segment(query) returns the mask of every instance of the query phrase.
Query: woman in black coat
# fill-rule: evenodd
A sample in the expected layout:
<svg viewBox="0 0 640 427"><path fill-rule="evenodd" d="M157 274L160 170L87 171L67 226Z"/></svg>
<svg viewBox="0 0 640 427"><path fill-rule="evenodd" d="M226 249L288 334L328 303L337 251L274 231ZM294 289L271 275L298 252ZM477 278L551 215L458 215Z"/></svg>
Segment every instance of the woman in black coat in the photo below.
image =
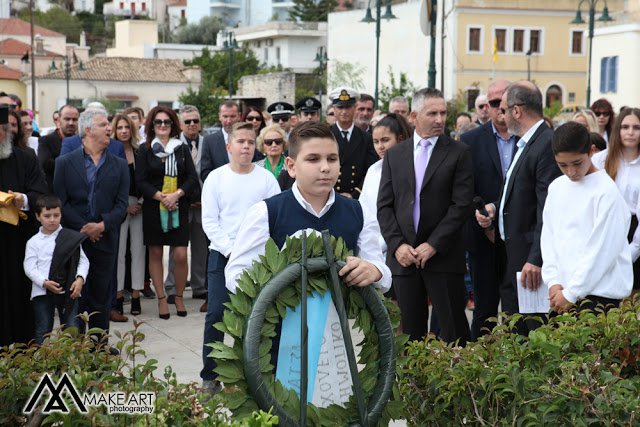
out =
<svg viewBox="0 0 640 427"><path fill-rule="evenodd" d="M189 203L189 197L199 186L197 174L189 149L180 139L180 123L176 113L167 107L157 106L149 112L146 123L147 139L138 152L136 164L136 183L144 198L143 215L144 242L149 248L149 269L152 281L158 295L159 317L167 320L170 316L163 286L163 246L172 246L175 264L174 273L176 284L176 306L178 315L184 317L187 313L183 303L182 296L186 283L188 268L187 260Z"/></svg>

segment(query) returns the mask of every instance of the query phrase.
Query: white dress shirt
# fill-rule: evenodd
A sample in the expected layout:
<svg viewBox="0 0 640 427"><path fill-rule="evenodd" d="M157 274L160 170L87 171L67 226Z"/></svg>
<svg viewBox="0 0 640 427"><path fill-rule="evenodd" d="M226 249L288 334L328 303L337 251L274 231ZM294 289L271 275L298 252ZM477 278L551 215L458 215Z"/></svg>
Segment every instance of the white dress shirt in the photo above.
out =
<svg viewBox="0 0 640 427"><path fill-rule="evenodd" d="M56 245L55 241L62 227L60 225L57 230L50 235L42 233L42 227L40 227L40 231L28 240L25 252L25 257L23 265L26 275L32 282L32 286L31 299L38 296L46 295L46 289L43 283L48 280L48 276L50 271L52 258ZM80 258L75 277L80 276L86 281L89 268L89 260L80 246Z"/></svg>
<svg viewBox="0 0 640 427"><path fill-rule="evenodd" d="M505 240L504 221L504 215L503 217L505 199L506 193L511 175L515 166L517 163L526 145L542 123L545 121L541 119L530 128L519 140L516 145L518 149L511 163L506 175L501 197L499 209L499 219L498 217L500 235L503 241Z"/></svg>
<svg viewBox="0 0 640 427"><path fill-rule="evenodd" d="M637 215L640 211L640 157L630 162L626 162L621 155L619 162L615 180L616 185L627 205L631 215ZM631 243L630 244L632 260L634 263L640 256L640 227L638 227L635 232ZM592 163L599 169L604 170L604 166L608 153L608 148L602 151L594 154L592 158Z"/></svg>
<svg viewBox="0 0 640 427"><path fill-rule="evenodd" d="M380 245L383 255L383 259L386 259L387 246L379 228L379 224L377 220L377 201L379 190L381 177L383 158L378 161L371 166L370 166L365 177L361 194L358 200L364 210L368 210L371 215L374 219L378 228Z"/></svg>
<svg viewBox="0 0 640 427"><path fill-rule="evenodd" d="M340 123L336 122L336 126L338 127L338 131L339 130L341 135L343 135L343 132L345 131L349 132L347 134L347 141L350 141L355 125L354 123L347 129L342 129L339 124Z"/></svg>
<svg viewBox="0 0 640 427"><path fill-rule="evenodd" d="M248 211L237 235L225 273L226 287L230 292L235 293L236 281L244 269L251 268L253 260L258 260L260 255L264 255L266 243L270 237L267 204L263 201L251 207ZM375 265L382 274L382 278L373 284L384 292L388 291L391 285L391 273L382 256L379 241L379 227L368 209L363 209L363 227L359 235L355 252L359 257ZM332 188L328 201L319 213L314 210L311 204L305 200L294 181L292 188L293 194L297 202L309 213L319 218L326 214L335 201L335 192ZM302 229L293 235L296 236L302 233ZM307 229L307 233L313 230Z"/></svg>
<svg viewBox="0 0 640 427"><path fill-rule="evenodd" d="M420 137L414 130L413 141L413 152L414 166L417 159L419 151L421 148L420 141L424 138ZM431 137L426 139L430 141L430 145L427 147L428 153L427 167L434 148L439 137L435 136L436 137Z"/></svg>
<svg viewBox="0 0 640 427"><path fill-rule="evenodd" d="M557 284L563 286L563 296L571 303L590 295L614 299L626 298L631 293L633 282L633 275L627 236L630 220L630 216L624 200L615 189L615 184L604 171L598 171L585 176L582 180L575 182L563 175L559 177L550 184L543 213L543 224L541 236L542 270L542 280L550 287Z"/></svg>
<svg viewBox="0 0 640 427"><path fill-rule="evenodd" d="M280 193L280 187L272 173L263 168L253 165L253 170L247 174L239 174L232 171L230 164L226 164L212 171L207 177L203 185L201 197L203 230L211 242L209 248L218 251L224 256L229 257L238 231L248 209L256 203L272 196Z"/></svg>

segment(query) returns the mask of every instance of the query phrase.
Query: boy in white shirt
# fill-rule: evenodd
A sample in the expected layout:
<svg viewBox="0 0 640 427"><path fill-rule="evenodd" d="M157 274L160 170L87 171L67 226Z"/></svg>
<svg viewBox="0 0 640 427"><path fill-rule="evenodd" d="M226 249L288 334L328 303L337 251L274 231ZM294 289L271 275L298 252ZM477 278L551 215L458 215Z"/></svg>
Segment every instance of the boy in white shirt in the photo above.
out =
<svg viewBox="0 0 640 427"><path fill-rule="evenodd" d="M53 195L43 195L36 203L35 212L36 218L42 225L38 233L27 241L23 266L26 274L32 282L31 299L33 303L35 322L35 341L39 346L43 343L44 335L52 331L55 309L57 308L61 325L72 326L78 311L77 299L80 295L89 267L89 262L80 244L88 237L74 230L64 229L60 226L62 205L60 199Z"/></svg>
<svg viewBox="0 0 640 427"><path fill-rule="evenodd" d="M203 355L203 368L200 375L203 380L203 390L212 395L221 389L213 370L216 366L213 359L208 356L212 349L206 344L223 341L224 334L213 327L215 323L222 321L224 309L223 304L229 301L229 295L225 285L224 270L230 255L239 228L249 208L260 201L280 193L280 188L272 173L252 163L255 150L256 135L251 122L235 123L229 133L229 139L226 146L230 156L230 163L211 171L203 185L201 200L202 204L202 220L203 228L210 242L208 268L208 308L205 320Z"/></svg>
<svg viewBox="0 0 640 427"><path fill-rule="evenodd" d="M620 300L630 295L633 282L631 259L627 236L630 220L629 211L613 180L603 171L597 169L590 160L596 149L591 143L589 134L585 127L575 122L570 122L556 129L552 141L552 149L557 163L563 174L550 184L543 214L543 225L541 237L542 264L542 279L549 288L549 298L552 308L559 312L567 311L572 304L578 305L578 310L593 309L600 304L607 310L618 306Z"/></svg>
<svg viewBox="0 0 640 427"><path fill-rule="evenodd" d="M342 196L334 190L340 171L339 148L334 136L326 126L317 122L304 122L298 124L291 132L288 143L289 155L286 160L287 171L296 181L290 189L254 205L248 211L238 233L225 273L227 290L235 294L237 280L244 269L251 268L253 260L258 260L260 255L264 255L266 242L272 237L278 247L282 248L288 236L298 236L302 230L322 232L327 229L335 238L342 237L347 247L358 256L346 257L346 264L338 273L346 285L363 287L372 284L385 292L391 287L391 273L383 258L379 240L379 228L374 214L362 208L358 201ZM276 366L280 341L280 326L276 326L276 337L272 339L271 364Z"/></svg>

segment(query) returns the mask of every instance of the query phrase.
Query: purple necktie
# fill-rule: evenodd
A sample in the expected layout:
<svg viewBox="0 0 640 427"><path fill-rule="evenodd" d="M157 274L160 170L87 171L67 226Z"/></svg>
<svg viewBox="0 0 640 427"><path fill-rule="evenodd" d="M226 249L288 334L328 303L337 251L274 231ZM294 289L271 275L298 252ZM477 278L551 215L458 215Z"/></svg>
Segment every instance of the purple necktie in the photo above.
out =
<svg viewBox="0 0 640 427"><path fill-rule="evenodd" d="M422 139L419 143L420 148L415 160L414 164L416 188L415 191L415 200L413 208L413 214L414 226L416 233L417 233L420 216L420 197L421 189L427 167L429 156L429 147L432 143L426 139Z"/></svg>

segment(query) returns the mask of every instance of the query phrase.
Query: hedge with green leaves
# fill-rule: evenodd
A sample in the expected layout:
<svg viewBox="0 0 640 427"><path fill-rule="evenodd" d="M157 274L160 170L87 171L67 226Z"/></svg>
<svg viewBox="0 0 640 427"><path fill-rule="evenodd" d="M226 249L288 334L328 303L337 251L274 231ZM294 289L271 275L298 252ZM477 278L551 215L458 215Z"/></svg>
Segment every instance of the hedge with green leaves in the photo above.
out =
<svg viewBox="0 0 640 427"><path fill-rule="evenodd" d="M640 303L625 302L620 309L611 310L606 316L601 313L584 312L577 316L566 314L555 317L547 324L525 336L512 333L513 324L522 317L518 315L509 318L478 342L462 347L447 345L432 338L421 342L415 341L408 345L408 363L405 367L401 388L406 417L410 425L468 425L523 426L556 425L569 426L640 425Z"/></svg>
<svg viewBox="0 0 640 427"><path fill-rule="evenodd" d="M136 363L144 354L139 343L144 340L144 334L138 330L142 322L134 321L135 329L122 334L116 333L120 340L114 345L121 351L121 357L110 356L106 351L96 351L94 343L89 335L78 336L75 328L54 331L41 347L18 344L0 348L0 426L38 425L54 423L54 425L129 426L177 426L190 425L220 427L270 427L278 422L278 418L260 411L249 413L242 419L230 420L217 395L203 404L204 394L196 383L179 383L170 366L166 368L162 378L155 377L154 372L157 368L157 360L151 358L143 363ZM30 414L22 414L23 409L44 373L50 374L57 385L63 373L67 373L80 394L119 392L131 393L144 391L155 393L155 411L151 414L109 414L104 406L88 407L88 413L80 413L71 399L65 392L65 403L70 410L68 414L57 412L43 415L42 410L49 397L48 391L41 397L35 410ZM100 332L96 329L88 332Z"/></svg>
<svg viewBox="0 0 640 427"><path fill-rule="evenodd" d="M230 391L223 396L225 406L233 412L234 419L241 418L259 409L250 392L243 368L243 342L247 320L254 300L260 291L273 277L287 266L300 260L302 255L302 239L287 237L285 247L281 252L271 238L267 243L264 256L253 262L252 268L244 271L238 280L236 294L232 295L223 316L223 321L213 326L234 338L231 347L221 343L208 344L213 348L210 357L216 358L218 378ZM266 313L259 354L261 371L268 389L282 407L295 418L299 412L299 397L293 389L287 389L273 376L273 367L270 362L271 337L275 336L275 325L285 316L287 308L294 308L299 304L302 290L299 278L294 285L278 295L275 302ZM367 401L373 394L378 378L378 365L380 358L377 333L374 320L362 298L354 288L341 285L348 318L356 320L353 327L361 330L365 338L359 345L358 363L365 366L358 374ZM333 404L324 409L311 404L307 405L308 415L307 424L315 426L341 426L350 424L359 419L354 395L344 406ZM398 387L394 385L392 398L383 412L379 425L388 425L390 420L401 418L402 408ZM308 274L308 296L314 290L323 295L329 288L329 279L323 274ZM313 233L307 237L308 258L321 257L324 253L322 237ZM331 243L336 259L343 260L352 255L342 239L331 238ZM394 331L398 326L400 321L399 310L391 301L380 295L389 314ZM404 359L400 356L408 337L404 335L395 338L395 349L398 356L398 375Z"/></svg>

